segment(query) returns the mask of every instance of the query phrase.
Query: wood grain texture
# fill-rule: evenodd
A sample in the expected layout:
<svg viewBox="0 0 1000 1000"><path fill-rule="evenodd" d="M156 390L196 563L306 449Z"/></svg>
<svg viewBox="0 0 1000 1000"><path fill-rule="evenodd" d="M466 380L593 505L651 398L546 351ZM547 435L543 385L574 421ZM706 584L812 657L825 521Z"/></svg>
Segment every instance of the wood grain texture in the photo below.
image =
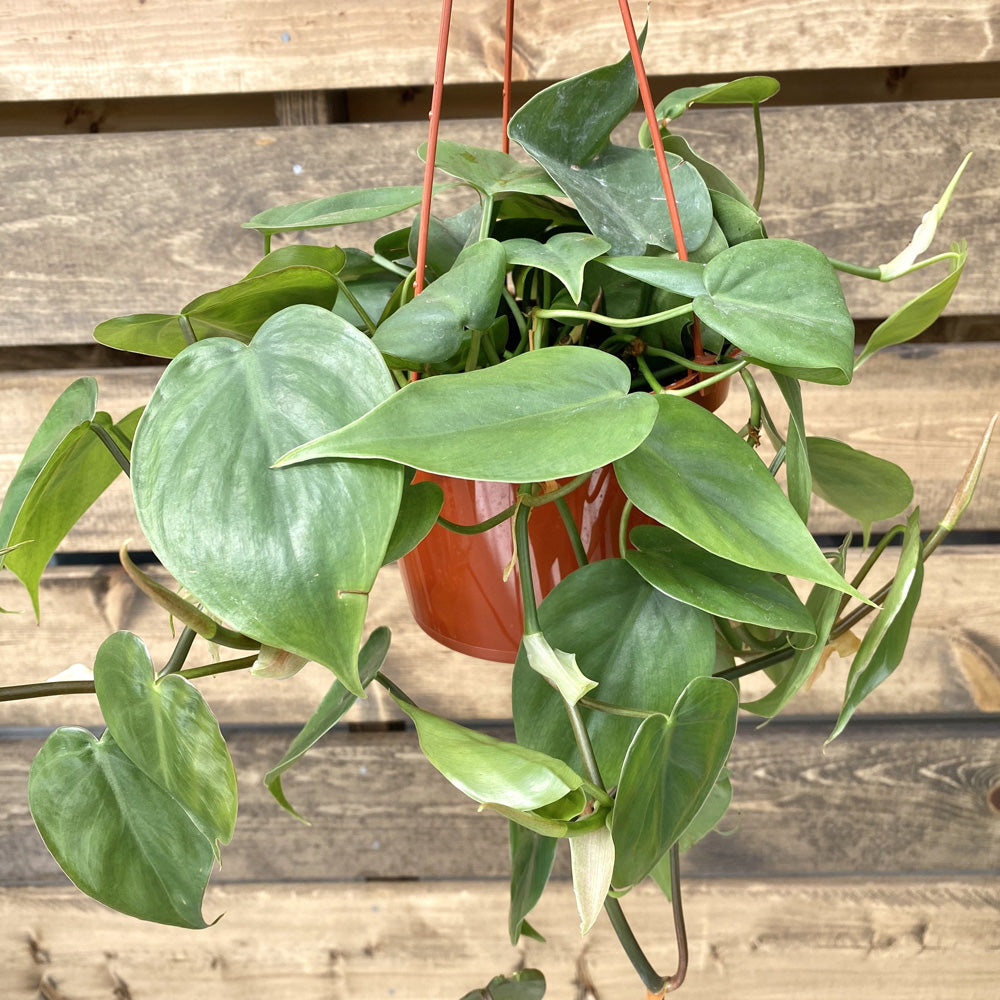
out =
<svg viewBox="0 0 1000 1000"><path fill-rule="evenodd" d="M807 425L811 434L838 438L901 465L913 479L924 527L933 528L942 516L992 414L1000 407L996 373L1000 371L1000 347L989 344L908 346L880 353L860 369L852 386L845 389L803 384L803 396ZM29 440L55 399L80 372L44 374L19 372L0 375L0 497L13 477ZM117 552L124 539L133 539L132 549L147 547L133 514L127 482L121 476L79 523L63 544L64 552ZM99 405L117 420L148 399L160 369L134 368L98 371ZM963 530L1000 530L1000 459L997 448L988 456L975 500L960 522ZM812 530L823 535L857 529L846 517L816 500L810 522ZM719 415L737 429L748 417L745 394L738 380ZM760 373L760 385L779 425L784 420L780 398L766 373Z"/></svg>
<svg viewBox="0 0 1000 1000"><path fill-rule="evenodd" d="M120 313L175 311L202 292L231 283L249 271L260 254L260 238L239 226L266 207L374 185L420 183L422 166L414 152L425 137L425 124L411 122L121 135L44 136L0 138L0 183L6 212L0 223L0 267L7 276L0 297L6 320L0 338L4 346L89 342L95 324ZM1000 248L1000 144L995 127L1000 100L775 109L764 114L769 153L764 209L771 235L803 238L835 257L870 266L889 260L906 244L922 214L935 202L967 150L975 153L942 226L940 246L964 236L972 255L948 313L984 316L1000 314L1000 290L989 269ZM747 112L715 109L685 116L679 129L724 163L739 182L752 188L754 173L752 126ZM885 317L906 300L908 286L849 279L846 290L855 316ZM497 144L496 121L445 122L446 137L488 147ZM312 235L313 240L364 246L395 221Z"/></svg>
<svg viewBox="0 0 1000 1000"><path fill-rule="evenodd" d="M341 88L360 84L411 85L429 81L433 66L439 7L431 1L382 0L377 18L366 3L343 3L331 8L295 0L279 3L245 0L236 7L224 0L171 0L123 5L107 0L62 0L56 3L8 4L4 14L9 27L0 41L0 61L9 68L0 91L1 100L49 99ZM646 56L650 72L736 73L753 70L997 61L1000 56L1000 14L992 0L889 0L874 7L865 0L801 0L796 4L762 0L749 13L742 0L695 0L682 6L654 3ZM518 5L515 70L518 78L556 79L620 58L626 49L616 5L590 0L575 2L572 18L541 0L526 0ZM503 54L503 5L493 0L469 0L454 15L448 65L449 80L463 82L495 80L500 76ZM641 22L646 4L633 3L633 14Z"/></svg>
<svg viewBox="0 0 1000 1000"><path fill-rule="evenodd" d="M995 582L1000 576L1000 551L993 547L961 548L941 549L927 568L923 599L915 618L905 660L896 673L867 699L860 716L1000 713L1000 631ZM117 567L59 567L47 573L41 590L42 621L35 625L23 588L7 573L0 580L0 607L26 609L24 614L5 618L0 633L0 685L40 683L79 662L91 667L100 644L114 631L126 628L143 638L156 665L165 663L176 641L165 614L137 591ZM464 721L509 719L511 666L473 659L439 645L422 632L411 617L396 566L384 569L371 596L369 625L388 625L394 637L384 669L425 708ZM300 725L310 716L332 682L328 671L312 663L293 679L278 682L254 678L243 672L200 679L197 684L224 725L269 724ZM102 721L94 697L82 695L0 703L0 726L98 725ZM812 687L798 695L790 710L797 716L834 718L843 698L846 664L834 656ZM352 709L346 721L362 723L403 719L396 705L378 687ZM769 684L759 676L742 680L742 693L746 700L765 694ZM211 662L211 650L199 640L188 662L192 665Z"/></svg>
<svg viewBox="0 0 1000 1000"><path fill-rule="evenodd" d="M373 1000L395 996L413 1000L453 1000L498 974L526 966L540 968L547 978L547 1000L639 1000L643 992L603 917L585 939L578 935L570 886L551 885L532 918L548 938L545 944L525 940L515 949L506 940L507 887L497 883L463 882L446 884L288 885L249 884L209 890L205 913L226 912L220 923L200 933L151 925L112 913L67 888L0 889L0 952L9 1000L59 996L80 1000L119 1000L124 996L153 1000L257 1000ZM865 1000L995 1000L1000 891L995 881L911 878L877 883L852 879L777 881L692 881L685 895L692 964L683 993L692 1000L841 1000L845 995ZM626 900L626 910L657 967L673 968L668 909L658 891L641 887Z"/></svg>
<svg viewBox="0 0 1000 1000"><path fill-rule="evenodd" d="M686 855L685 870L695 876L796 877L851 873L879 877L919 872L986 875L1000 868L1000 813L990 808L986 797L1000 782L1000 728L991 719L949 723L915 720L907 722L859 722L823 752L829 724L773 723L764 730L741 726L729 761L734 789L733 807L723 826L731 835L710 834ZM355 879L505 877L509 869L506 821L462 796L424 760L413 732L333 732L284 775L283 786L290 802L312 825L305 826L281 810L261 784L264 773L280 759L296 731L290 728L230 729L228 737L240 785L240 814L235 838L224 850L219 882ZM0 884L46 884L65 880L32 826L24 791L28 768L43 739L12 734L5 740L0 772ZM489 729L500 738L512 739L512 728ZM568 875L568 850L559 870Z"/></svg>

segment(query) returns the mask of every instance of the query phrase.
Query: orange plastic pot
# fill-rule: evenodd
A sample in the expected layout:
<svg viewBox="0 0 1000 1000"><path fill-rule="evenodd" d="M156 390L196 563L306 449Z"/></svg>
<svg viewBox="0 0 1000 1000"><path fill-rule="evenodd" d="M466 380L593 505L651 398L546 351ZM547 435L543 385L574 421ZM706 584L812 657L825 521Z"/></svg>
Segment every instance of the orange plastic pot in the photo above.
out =
<svg viewBox="0 0 1000 1000"><path fill-rule="evenodd" d="M503 662L514 662L524 626L516 568L508 572L513 559L512 521L507 521L487 531L471 535L455 533L437 524L420 544L400 561L402 578L413 617L425 633L448 648L479 658ZM618 527L626 500L610 465L595 471L589 480L566 497L589 562L618 555ZM579 566L555 503L535 507L529 521L532 572L537 598L545 596L561 579ZM467 526L487 520L514 504L516 488L512 484L466 480L419 473L416 479L436 481L444 490L443 518ZM728 395L728 379L690 397L712 411L718 408ZM634 511L630 526L648 519L640 512ZM681 384L689 384L698 376L693 374Z"/></svg>

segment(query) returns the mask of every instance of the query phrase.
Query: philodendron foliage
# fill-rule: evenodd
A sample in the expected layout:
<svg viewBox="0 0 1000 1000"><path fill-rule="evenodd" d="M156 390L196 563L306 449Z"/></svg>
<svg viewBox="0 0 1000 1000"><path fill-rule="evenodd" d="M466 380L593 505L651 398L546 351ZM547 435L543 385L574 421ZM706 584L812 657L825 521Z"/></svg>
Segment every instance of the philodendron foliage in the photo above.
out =
<svg viewBox="0 0 1000 1000"><path fill-rule="evenodd" d="M853 623L872 616L853 663L833 736L901 660L929 552L953 525L978 475L975 463L948 518L922 543L908 475L890 462L807 432L800 382L822 383L834 397L873 352L921 333L945 308L966 260L963 244L923 261L954 181L901 254L880 269L836 261L801 241L769 238L754 199L672 129L693 106L708 103L759 105L778 89L764 76L672 92L658 108L684 246L679 247L647 127L632 146L613 141L637 99L633 66L626 60L550 87L517 111L509 130L528 157L442 142L436 156L452 200L465 191L467 208L428 220L426 289L413 294L418 222L385 232L370 251L293 243L271 250L272 238L388 217L418 204L418 188L358 191L262 212L245 225L265 236L265 255L244 278L165 315L139 314L101 323L95 337L106 346L171 359L144 410L116 418L97 411L95 381L83 377L67 387L38 430L0 508L0 557L38 605L39 576L64 535L123 468L130 475L136 512L150 547L180 588L167 589L122 555L130 576L184 627L174 656L156 669L140 637L119 631L104 642L93 665L93 684L108 730L57 729L30 769L29 806L48 848L81 890L129 915L189 927L206 926L201 903L211 870L235 830L237 785L225 740L194 678L245 665L266 676L288 676L309 659L330 669L331 689L265 782L290 812L281 777L375 683L384 685L413 725L427 760L479 807L511 824L511 938L537 934L527 918L546 884L559 840L569 840L581 928L588 930L604 907L648 988L658 989L625 926L616 899L651 876L678 902L676 854L718 825L731 800L727 759L736 729L741 676L766 669L772 688L741 707L767 719L787 705ZM502 741L423 710L382 671L389 631L367 618L368 594L382 566L416 547L439 518L442 490L413 471L519 484L513 517L520 565L527 564L527 518L610 463L628 500L618 556L579 566L537 605L530 582L523 579L525 634L512 679L516 742ZM877 329L858 357L840 280L889 280L938 261L948 273ZM824 552L808 529L814 494L857 520L866 548L873 523L898 517L855 579L844 578L846 545ZM746 393L738 426L730 426L689 397L709 382L729 378ZM863 577L897 534L898 570L882 593L866 595ZM483 996L541 997L545 982L531 972L493 981ZM184 666L194 633L242 653L210 665ZM633 506L646 515L629 536L625 525ZM689 370L704 381L675 387Z"/></svg>

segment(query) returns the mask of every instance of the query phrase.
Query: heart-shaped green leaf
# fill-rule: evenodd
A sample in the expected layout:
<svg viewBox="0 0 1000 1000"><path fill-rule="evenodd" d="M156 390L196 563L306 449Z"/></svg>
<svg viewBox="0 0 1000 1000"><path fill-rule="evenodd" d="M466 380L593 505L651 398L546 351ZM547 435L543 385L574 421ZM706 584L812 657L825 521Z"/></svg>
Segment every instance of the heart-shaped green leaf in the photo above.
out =
<svg viewBox="0 0 1000 1000"><path fill-rule="evenodd" d="M513 157L500 151L461 144L442 139L436 144L435 167L450 175L465 181L484 194L491 195L512 192L556 198L563 197L563 192L541 167L524 165ZM426 159L426 143L419 148L420 159Z"/></svg>
<svg viewBox="0 0 1000 1000"><path fill-rule="evenodd" d="M915 510L908 519L896 574L884 603L866 632L854 657L848 677L844 702L833 731L826 742L830 742L840 734L865 697L890 676L902 660L915 611L920 597L923 579L923 566L919 522L919 510Z"/></svg>
<svg viewBox="0 0 1000 1000"><path fill-rule="evenodd" d="M786 490L790 502L804 523L808 523L813 484L806 437L801 387L798 381L780 373L775 373L775 380L789 409L789 417L785 443Z"/></svg>
<svg viewBox="0 0 1000 1000"><path fill-rule="evenodd" d="M603 264L617 271L635 278L656 288L676 293L690 299L706 293L703 276L704 272L704 265L689 261L682 261L672 256L665 255L658 257L609 257L602 260Z"/></svg>
<svg viewBox="0 0 1000 1000"><path fill-rule="evenodd" d="M96 426L126 454L141 412L138 408L115 425L107 413L95 412L96 384L90 377L73 382L57 400L34 436L4 498L0 514L0 546L11 548L0 561L22 581L29 593L37 619L39 612L39 581L48 562L67 533L123 470L93 430Z"/></svg>
<svg viewBox="0 0 1000 1000"><path fill-rule="evenodd" d="M701 677L693 679L682 693L669 717L658 714L644 720L634 736L624 763L614 807L611 827L616 852L612 885L622 890L641 881L687 828L710 795L725 764L736 729L738 697L735 687L721 678Z"/></svg>
<svg viewBox="0 0 1000 1000"><path fill-rule="evenodd" d="M453 268L382 322L374 337L375 345L385 354L414 366L445 362L459 351L466 328L486 329L495 317L506 274L506 258L501 244L491 238L477 242L460 253Z"/></svg>
<svg viewBox="0 0 1000 1000"><path fill-rule="evenodd" d="M624 362L594 348L557 346L527 353L490 368L451 375L441 375L412 382L354 424L312 440L281 457L279 466L325 457L384 458L426 471L459 478L514 482L529 482L574 476L599 467L632 450L644 439L656 415L655 400L647 394L629 394L631 376Z"/></svg>
<svg viewBox="0 0 1000 1000"><path fill-rule="evenodd" d="M575 303L579 303L583 292L584 270L588 262L607 252L609 245L604 241L587 233L556 233L543 244L531 239L517 239L504 242L503 247L506 254L508 266L519 265L538 268L554 275L568 290Z"/></svg>
<svg viewBox="0 0 1000 1000"><path fill-rule="evenodd" d="M818 582L865 600L828 562L791 504L751 446L713 414L686 399L665 394L657 397L660 413L651 433L635 451L615 463L616 474L626 495L641 510L711 553L744 566Z"/></svg>
<svg viewBox="0 0 1000 1000"><path fill-rule="evenodd" d="M610 135L632 110L638 95L635 73L630 55L618 62L552 85L530 99L513 115L508 128L510 137L519 143L549 174L572 201L593 234L609 242L615 255L643 255L648 244L677 250L657 161L652 151L613 145ZM702 244L712 224L712 209L707 187L696 170L673 154L668 154L668 164L686 245L690 251Z"/></svg>
<svg viewBox="0 0 1000 1000"><path fill-rule="evenodd" d="M28 798L32 816L47 847L68 877L85 893L116 910L143 919L190 928L205 928L200 906L215 859L214 848L184 807L130 760L107 733L99 740L83 729L65 728L54 731L36 756L29 773Z"/></svg>
<svg viewBox="0 0 1000 1000"><path fill-rule="evenodd" d="M106 639L96 654L94 669L95 690L108 729L121 751L145 774L187 810L211 843L228 843L233 835L238 807L235 770L217 721L195 686L175 673L156 681L152 662L144 643L132 633L120 631Z"/></svg>
<svg viewBox="0 0 1000 1000"><path fill-rule="evenodd" d="M828 384L848 384L853 374L854 328L837 274L825 256L813 247L791 240L767 239L740 243L717 254L705 265L704 278L707 294L694 300L694 311L698 317L761 365L796 378Z"/></svg>
<svg viewBox="0 0 1000 1000"><path fill-rule="evenodd" d="M539 606L539 618L546 636L552 644L575 653L581 670L599 684L593 695L604 702L628 708L668 713L691 678L710 674L715 664L715 640L711 618L700 610L678 602L653 588L622 560L605 559L580 568L561 581ZM513 714L517 741L568 762L572 767L580 766L575 741L561 697L530 666L522 648L515 665L512 689ZM616 785L623 759L639 722L634 718L582 709L602 776L607 786Z"/></svg>
<svg viewBox="0 0 1000 1000"><path fill-rule="evenodd" d="M808 459L812 474L813 491L833 506L859 521L862 527L866 547L873 522L896 516L912 502L914 494L912 482L906 472L894 463L854 448L838 440L811 436L808 440Z"/></svg>
<svg viewBox="0 0 1000 1000"><path fill-rule="evenodd" d="M432 529L442 509L444 501L443 489L437 484L427 480L415 483L409 483L404 487L396 522L384 556L384 564L398 560L412 550Z"/></svg>
<svg viewBox="0 0 1000 1000"><path fill-rule="evenodd" d="M328 732L335 725L357 700L356 695L350 691L338 680L334 682L306 724L295 737L281 760L264 775L264 784L283 808L298 818L302 818L289 802L282 788L282 775ZM388 628L380 627L373 631L359 653L358 673L362 686L366 688L381 668L389 649L391 635Z"/></svg>
<svg viewBox="0 0 1000 1000"><path fill-rule="evenodd" d="M140 525L165 567L216 617L256 640L325 664L354 694L362 694L356 663L369 591L379 568L396 518L402 485L403 469L380 462L316 462L283 471L270 468L274 459L293 445L332 426L347 425L393 392L394 384L378 352L364 335L336 316L317 307L303 305L286 309L266 322L249 346L220 337L190 346L168 366L139 425L133 449L132 486Z"/></svg>
<svg viewBox="0 0 1000 1000"><path fill-rule="evenodd" d="M649 583L664 593L716 616L775 629L815 635L815 625L810 614L786 581L711 554L668 528L647 525L634 528L630 539L639 549L626 552L626 560Z"/></svg>

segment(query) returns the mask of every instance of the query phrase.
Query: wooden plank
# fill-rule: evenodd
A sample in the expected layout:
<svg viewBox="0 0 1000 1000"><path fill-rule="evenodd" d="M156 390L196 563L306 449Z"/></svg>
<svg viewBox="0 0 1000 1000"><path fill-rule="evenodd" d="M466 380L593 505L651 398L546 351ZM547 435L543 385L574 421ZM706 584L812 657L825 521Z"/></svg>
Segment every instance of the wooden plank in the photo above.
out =
<svg viewBox="0 0 1000 1000"><path fill-rule="evenodd" d="M174 311L201 292L233 282L254 266L260 239L239 225L266 207L375 184L420 183L422 166L413 152L425 138L425 124L411 123L109 135L15 137L0 140L0 175L6 210L0 226L0 266L8 277L0 291L6 321L0 335L2 346L89 342L94 325L111 316L138 311ZM1000 313L1000 289L988 270L999 251L1000 143L995 127L1000 100L778 109L765 115L769 152L764 210L772 235L803 237L833 256L870 266L887 260L906 244L920 216L935 202L966 150L976 151L943 225L942 246L951 238L967 237L971 258L948 313L985 316ZM721 159L742 184L752 185L755 170L749 113L717 109L691 114L684 127L715 156L736 140L738 152ZM906 299L906 289L851 278L847 288L853 312L859 317L886 316ZM498 143L495 121L445 122L446 137L488 147ZM315 242L340 240L364 246L386 223L316 236ZM876 153L860 152L844 135L891 137Z"/></svg>
<svg viewBox="0 0 1000 1000"><path fill-rule="evenodd" d="M896 674L869 696L860 715L1000 713L1000 620L997 615L995 582L1000 576L1000 549L985 547L945 547L928 566L922 602L915 617L906 658ZM164 664L176 641L165 614L138 593L115 566L58 568L48 570L41 588L42 623L35 624L24 590L9 573L0 577L0 607L24 609L24 614L6 617L0 635L1 684L38 683L78 663L92 667L99 646L112 631L128 629L143 638L156 665ZM509 719L511 666L471 658L442 647L426 636L412 620L396 566L384 569L372 594L369 623L389 626L394 636L385 669L424 707L449 717L470 720ZM331 683L330 673L311 663L296 678L281 682L251 678L243 672L202 679L197 683L223 724L301 724L309 717ZM0 704L0 726L99 725L101 720L94 697L80 695ZM835 656L810 689L799 694L791 710L798 716L835 717L843 697L846 665ZM378 689L353 709L347 721L362 722L403 718L396 705ZM765 694L769 684L758 676L742 680L743 698L750 699ZM199 641L188 663L211 663L211 650Z"/></svg>
<svg viewBox="0 0 1000 1000"><path fill-rule="evenodd" d="M774 723L763 730L742 726L730 757L735 803L725 825L731 836L709 835L686 856L685 870L696 876L796 877L850 873L875 877L921 872L945 875L986 873L1000 869L1000 813L990 807L987 796L1000 794L1000 729L993 720L858 723L823 752L829 724ZM414 732L332 733L284 776L283 786L289 800L312 825L306 827L281 810L261 784L264 773L280 759L296 731L290 728L230 730L229 740L240 785L240 814L236 836L224 851L219 881L503 877L509 866L506 820L478 808L443 779L421 756ZM33 828L24 791L29 765L42 737L9 735L0 764L0 884L45 884L64 880ZM489 730L504 739L513 738L510 727ZM559 862L561 873L568 873L568 850Z"/></svg>
<svg viewBox="0 0 1000 1000"><path fill-rule="evenodd" d="M902 466L913 479L925 529L934 527L941 518L993 412L1000 406L995 374L1000 371L1000 346L985 344L911 346L880 353L862 367L850 389L840 389L804 383L802 396L811 434L840 438L854 446L888 458ZM0 375L0 497L12 478L31 437L59 393L83 372L40 374L20 372ZM122 476L82 519L61 548L67 552L117 552L123 540L132 538L134 550L148 547L134 517L127 483ZM99 405L118 419L147 400L161 369L129 368L98 371ZM1000 530L1000 459L996 447L987 459L976 498L961 522L963 530ZM816 500L810 525L817 534L839 533L855 527L841 514ZM719 416L738 429L747 419L745 396L738 381ZM760 384L777 421L781 422L783 405L767 373L760 373Z"/></svg>
<svg viewBox="0 0 1000 1000"><path fill-rule="evenodd" d="M439 7L431 1L384 0L375 19L365 3L341 4L331 10L297 3L244 2L237 18L225 0L167 0L123 8L109 0L63 0L56 4L21 3L7 12L9 28L0 42L0 62L8 68L0 92L0 100L20 100L341 88L358 84L407 85L428 82L432 73ZM656 6L646 56L651 72L730 73L734 71L996 61L1000 56L1000 14L992 0L888 0L874 8L864 0L803 0L793 5L772 0L756 3L750 25L742 3L697 1L675 10L665 5ZM519 5L515 69L518 78L560 78L619 58L625 49L621 25L613 3L579 0L572 19L542 0L526 0ZM464 82L497 80L502 68L503 5L479 3L474 10L455 12L448 64L449 80ZM634 16L641 21L646 4L633 3Z"/></svg>
<svg viewBox="0 0 1000 1000"><path fill-rule="evenodd" d="M532 918L548 940L510 946L506 934L507 889L499 883L463 882L442 884L250 884L209 890L205 913L225 913L219 924L198 933L148 924L112 913L69 889L0 889L0 955L10 1000L61 997L76 1000L175 1000L242 1000L249 995L279 1000L348 1000L392 996L416 1000L447 1000L484 985L493 975L527 966L544 971L550 1000L636 1000L642 992L604 917L585 939L577 933L571 889L565 884L550 886ZM847 995L862 1000L995 1000L998 940L1000 936L1000 890L995 881L909 878L876 883L851 879L756 882L740 880L690 882L685 894L692 963L683 993L692 1000L739 996L742 1000L840 1000ZM667 907L657 890L643 887L631 893L624 906L655 965L667 972L675 962Z"/></svg>

